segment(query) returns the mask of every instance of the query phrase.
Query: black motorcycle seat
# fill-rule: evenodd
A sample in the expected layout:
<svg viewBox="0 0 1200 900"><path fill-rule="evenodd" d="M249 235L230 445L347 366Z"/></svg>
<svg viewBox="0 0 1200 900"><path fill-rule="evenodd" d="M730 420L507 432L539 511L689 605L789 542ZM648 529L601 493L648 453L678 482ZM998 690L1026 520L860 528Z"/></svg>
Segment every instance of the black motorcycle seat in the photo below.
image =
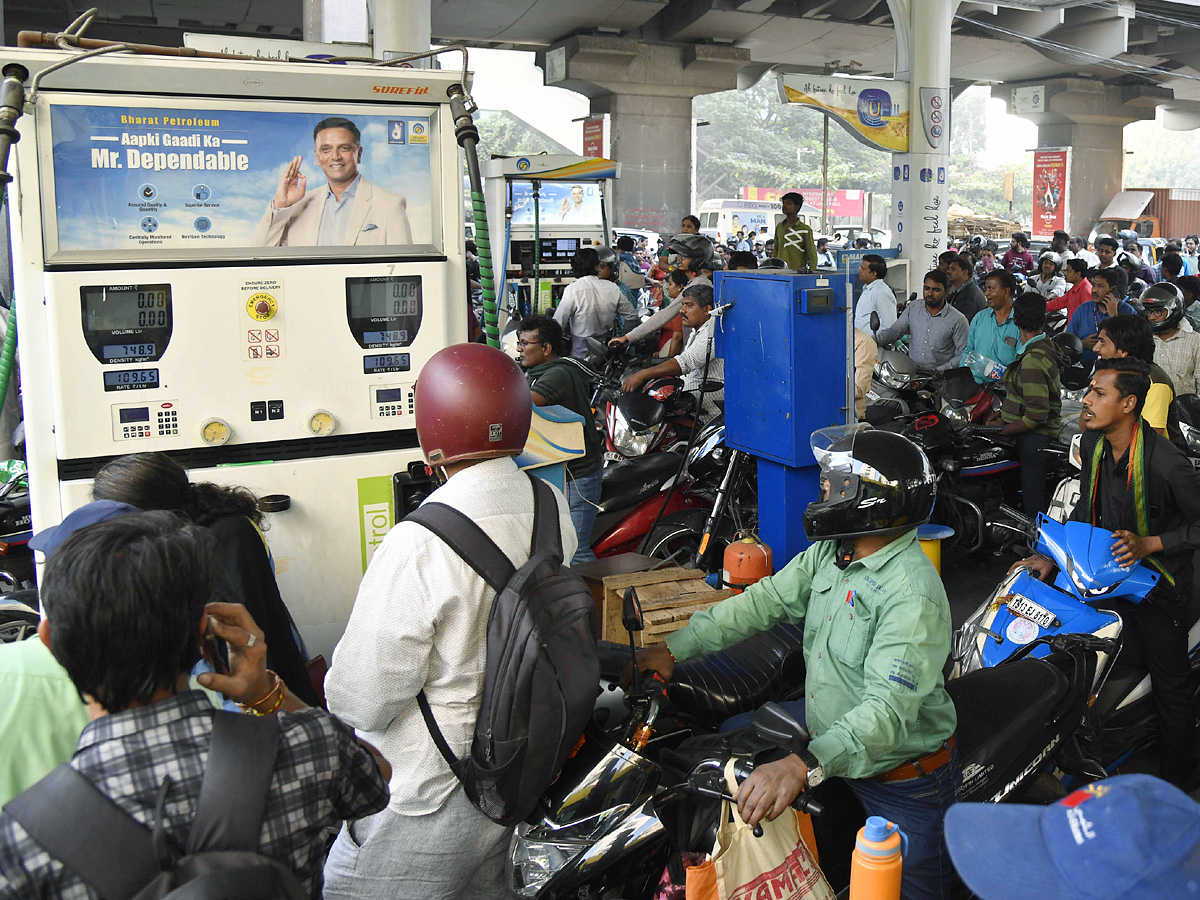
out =
<svg viewBox="0 0 1200 900"><path fill-rule="evenodd" d="M769 700L788 699L791 694L802 692L804 681L803 626L780 624L721 651L704 655L678 664L668 688L668 696L672 707L683 714L714 726L739 713L755 710Z"/></svg>
<svg viewBox="0 0 1200 900"><path fill-rule="evenodd" d="M989 749L1019 742L1024 736L1038 732L1050 721L1069 690L1069 679L1060 669L1041 659L1027 658L1000 666L977 670L947 682L946 689L955 705L958 717L957 730L960 757L964 759L993 755Z"/></svg>

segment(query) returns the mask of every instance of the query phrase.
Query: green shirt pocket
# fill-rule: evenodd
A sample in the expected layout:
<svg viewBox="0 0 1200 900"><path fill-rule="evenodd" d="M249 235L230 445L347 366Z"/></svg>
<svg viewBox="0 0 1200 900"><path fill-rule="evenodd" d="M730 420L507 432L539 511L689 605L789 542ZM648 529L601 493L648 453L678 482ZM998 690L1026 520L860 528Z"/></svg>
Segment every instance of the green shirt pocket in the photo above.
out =
<svg viewBox="0 0 1200 900"><path fill-rule="evenodd" d="M833 616L829 642L830 652L834 654L839 661L853 668L859 668L864 664L869 647L873 629L873 618L862 610L861 604L858 608L846 603Z"/></svg>

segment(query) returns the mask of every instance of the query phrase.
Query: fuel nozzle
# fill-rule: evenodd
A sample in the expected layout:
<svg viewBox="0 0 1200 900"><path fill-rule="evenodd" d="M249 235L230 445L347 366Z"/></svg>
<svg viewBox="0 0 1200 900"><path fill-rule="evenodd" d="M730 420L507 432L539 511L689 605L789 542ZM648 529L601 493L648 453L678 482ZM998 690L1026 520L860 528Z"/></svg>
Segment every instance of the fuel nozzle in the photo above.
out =
<svg viewBox="0 0 1200 900"><path fill-rule="evenodd" d="M20 134L15 127L15 123L23 113L25 100L24 82L29 78L28 70L19 64L11 63L0 69L3 79L0 83L0 183L6 184L12 181L12 177L7 171L9 154L12 145L20 140Z"/></svg>
<svg viewBox="0 0 1200 900"><path fill-rule="evenodd" d="M462 84L453 84L447 89L447 93L450 98L450 108L455 127L456 140L460 146L465 146L468 139L475 143L479 142L479 134L473 120L473 114L478 108Z"/></svg>

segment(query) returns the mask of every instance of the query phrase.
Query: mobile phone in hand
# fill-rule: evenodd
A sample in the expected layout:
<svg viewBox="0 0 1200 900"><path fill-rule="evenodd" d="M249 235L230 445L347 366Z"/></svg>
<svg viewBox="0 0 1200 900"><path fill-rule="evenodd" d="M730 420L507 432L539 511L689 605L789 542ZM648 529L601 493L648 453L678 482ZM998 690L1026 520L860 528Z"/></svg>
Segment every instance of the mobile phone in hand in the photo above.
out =
<svg viewBox="0 0 1200 900"><path fill-rule="evenodd" d="M222 675L228 675L230 671L228 660L228 647L226 642L214 634L211 625L205 631L203 640L206 655L215 672Z"/></svg>

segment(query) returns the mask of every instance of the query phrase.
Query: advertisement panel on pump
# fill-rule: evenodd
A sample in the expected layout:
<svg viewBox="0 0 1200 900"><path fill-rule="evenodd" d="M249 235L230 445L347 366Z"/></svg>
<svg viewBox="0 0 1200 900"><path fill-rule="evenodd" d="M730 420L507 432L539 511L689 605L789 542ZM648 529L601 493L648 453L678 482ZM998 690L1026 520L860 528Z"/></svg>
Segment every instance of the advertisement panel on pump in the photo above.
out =
<svg viewBox="0 0 1200 900"><path fill-rule="evenodd" d="M63 98L50 107L49 126L53 163L46 171L47 251L48 262L98 258L182 260L199 256L239 258L290 254L286 248L302 248L305 256L369 253L382 246L407 248L408 253L440 253L440 231L433 222L435 184L430 145L432 107L382 112L361 109L279 103L272 110L231 101L205 104L146 102L72 103Z"/></svg>

